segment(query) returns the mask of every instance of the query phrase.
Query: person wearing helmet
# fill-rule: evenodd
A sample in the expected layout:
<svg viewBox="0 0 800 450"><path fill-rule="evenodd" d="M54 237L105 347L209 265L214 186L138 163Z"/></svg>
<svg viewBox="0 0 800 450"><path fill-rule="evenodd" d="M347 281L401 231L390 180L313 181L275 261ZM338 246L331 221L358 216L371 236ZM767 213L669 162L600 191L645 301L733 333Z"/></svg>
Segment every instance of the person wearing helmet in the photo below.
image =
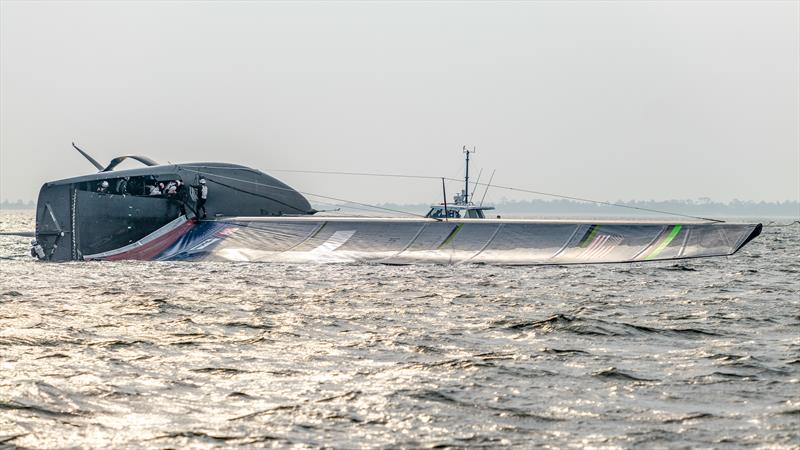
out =
<svg viewBox="0 0 800 450"><path fill-rule="evenodd" d="M176 193L175 195L179 202L180 207L179 211L181 216L187 214L186 204L187 205L189 198L189 193L188 193L185 185L182 180L176 180Z"/></svg>
<svg viewBox="0 0 800 450"><path fill-rule="evenodd" d="M197 198L196 211L198 215L202 219L206 219L207 212L205 206L207 200L208 194L208 188L207 183L205 178L200 178L199 184L196 188L197 192Z"/></svg>
<svg viewBox="0 0 800 450"><path fill-rule="evenodd" d="M119 180L116 184L116 193L122 195L126 195L128 192L128 184L130 180L130 177L126 177L119 179Z"/></svg>
<svg viewBox="0 0 800 450"><path fill-rule="evenodd" d="M173 196L177 194L177 190L178 186L176 182L177 181L169 181L166 185L165 189L165 193L169 196Z"/></svg>
<svg viewBox="0 0 800 450"><path fill-rule="evenodd" d="M98 187L97 190L98 193L107 193L108 191L109 185L108 181L105 180L104 179Z"/></svg>

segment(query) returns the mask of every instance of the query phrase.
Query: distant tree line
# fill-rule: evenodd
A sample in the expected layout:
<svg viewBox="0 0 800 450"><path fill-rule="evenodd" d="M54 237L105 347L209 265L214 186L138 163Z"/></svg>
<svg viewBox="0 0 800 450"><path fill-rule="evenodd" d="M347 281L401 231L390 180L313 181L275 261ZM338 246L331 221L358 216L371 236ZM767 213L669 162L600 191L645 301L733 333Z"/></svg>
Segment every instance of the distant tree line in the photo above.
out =
<svg viewBox="0 0 800 450"><path fill-rule="evenodd" d="M5 210L13 210L36 209L36 204L31 200L24 202L19 199L15 202L11 202L7 200L3 200L0 204L0 209Z"/></svg>

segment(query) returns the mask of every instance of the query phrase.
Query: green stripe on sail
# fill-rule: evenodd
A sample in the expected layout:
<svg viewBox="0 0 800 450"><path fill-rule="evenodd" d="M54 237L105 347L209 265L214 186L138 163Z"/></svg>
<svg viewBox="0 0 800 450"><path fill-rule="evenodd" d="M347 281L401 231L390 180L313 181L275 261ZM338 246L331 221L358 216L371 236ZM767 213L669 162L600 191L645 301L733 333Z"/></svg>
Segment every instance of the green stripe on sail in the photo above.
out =
<svg viewBox="0 0 800 450"><path fill-rule="evenodd" d="M682 227L681 223L673 226L670 231L665 237L649 255L644 260L650 260L655 258L670 244L680 231Z"/></svg>
<svg viewBox="0 0 800 450"><path fill-rule="evenodd" d="M462 224L460 224L455 227L444 241L436 249L440 249L444 247L452 241L457 233L459 232L462 227Z"/></svg>
<svg viewBox="0 0 800 450"><path fill-rule="evenodd" d="M579 243L578 247L583 248L587 247L592 241L598 232L600 227L599 225L591 225L589 229L583 239Z"/></svg>

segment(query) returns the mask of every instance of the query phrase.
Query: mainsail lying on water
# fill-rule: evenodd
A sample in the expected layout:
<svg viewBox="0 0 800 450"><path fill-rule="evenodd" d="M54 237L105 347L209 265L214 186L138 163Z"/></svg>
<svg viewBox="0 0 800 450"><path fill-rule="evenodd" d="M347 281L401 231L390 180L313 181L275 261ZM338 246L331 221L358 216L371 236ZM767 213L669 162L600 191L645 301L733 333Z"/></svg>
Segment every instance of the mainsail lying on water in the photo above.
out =
<svg viewBox="0 0 800 450"><path fill-rule="evenodd" d="M457 220L309 217L251 218L245 217L195 222L181 217L141 241L111 252L84 256L85 259L132 259L318 263L365 262L389 264L442 264L475 263L506 265L524 265L610 263L663 260L732 255L761 232L761 224L580 222L497 220Z"/></svg>

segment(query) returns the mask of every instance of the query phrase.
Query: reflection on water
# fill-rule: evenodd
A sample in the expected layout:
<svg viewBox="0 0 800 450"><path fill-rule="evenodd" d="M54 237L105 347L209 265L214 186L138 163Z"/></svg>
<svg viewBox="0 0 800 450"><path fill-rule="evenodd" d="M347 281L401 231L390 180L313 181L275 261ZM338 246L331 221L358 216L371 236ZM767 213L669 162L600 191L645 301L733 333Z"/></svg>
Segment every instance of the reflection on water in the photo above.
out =
<svg viewBox="0 0 800 450"><path fill-rule="evenodd" d="M38 448L132 446L142 447L283 446L447 446L516 445L661 447L666 446L745 446L790 447L798 445L800 357L798 280L800 276L800 227L769 228L735 257L674 263L597 266L512 268L476 266L276 265L228 263L37 263L27 256L29 238L0 237L0 444ZM32 229L32 213L0 213L0 231Z"/></svg>

